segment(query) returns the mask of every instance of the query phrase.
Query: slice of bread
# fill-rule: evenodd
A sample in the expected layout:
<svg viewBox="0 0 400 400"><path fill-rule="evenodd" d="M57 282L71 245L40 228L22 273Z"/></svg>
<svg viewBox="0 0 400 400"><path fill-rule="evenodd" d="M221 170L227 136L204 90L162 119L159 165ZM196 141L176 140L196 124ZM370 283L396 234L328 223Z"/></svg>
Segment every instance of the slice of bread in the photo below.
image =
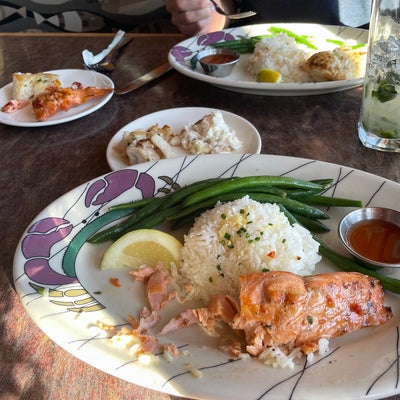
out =
<svg viewBox="0 0 400 400"><path fill-rule="evenodd" d="M46 91L49 86L60 86L61 84L58 74L44 73L14 73L13 76L12 94L12 98L16 100L24 100L31 99L42 93Z"/></svg>

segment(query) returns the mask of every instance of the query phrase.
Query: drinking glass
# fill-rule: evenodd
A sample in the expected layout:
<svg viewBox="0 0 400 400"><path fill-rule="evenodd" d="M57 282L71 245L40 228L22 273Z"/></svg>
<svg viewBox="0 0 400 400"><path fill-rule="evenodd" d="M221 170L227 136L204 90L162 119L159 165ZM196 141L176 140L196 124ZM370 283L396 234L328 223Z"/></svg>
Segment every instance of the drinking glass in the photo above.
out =
<svg viewBox="0 0 400 400"><path fill-rule="evenodd" d="M367 62L358 131L359 138L365 147L385 151L400 152L400 0L374 0L373 2L370 22L368 47Z"/></svg>

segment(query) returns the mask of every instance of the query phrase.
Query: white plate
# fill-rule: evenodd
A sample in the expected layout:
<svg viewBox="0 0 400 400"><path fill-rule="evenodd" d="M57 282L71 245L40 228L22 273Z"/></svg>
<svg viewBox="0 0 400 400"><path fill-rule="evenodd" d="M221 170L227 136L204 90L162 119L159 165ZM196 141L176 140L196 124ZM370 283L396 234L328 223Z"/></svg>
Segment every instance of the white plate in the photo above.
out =
<svg viewBox="0 0 400 400"><path fill-rule="evenodd" d="M224 119L228 126L235 130L238 137L242 142L242 146L233 153L250 153L259 154L261 150L261 139L257 130L250 122L235 114L226 111L209 108L195 107L185 107L183 108L167 109L143 116L129 123L119 130L112 138L107 147L106 156L109 165L112 170L117 170L123 168L128 167L129 163L118 154L114 149L122 139L124 133L139 129L147 129L156 124L162 125L166 124L170 126L174 132L178 132L182 130L186 124L194 123L206 115L214 111L220 111ZM175 151L177 156L187 155L187 153L183 148L176 146Z"/></svg>
<svg viewBox="0 0 400 400"><path fill-rule="evenodd" d="M114 94L111 91L109 94L93 99L79 106L72 108L65 112L61 111L52 117L45 121L38 121L34 114L31 104L14 113L9 114L0 111L0 123L8 125L24 127L35 127L55 125L71 121L85 116L97 110L106 104ZM94 71L74 69L47 71L59 75L63 87L68 87L74 82L79 82L84 86L94 86L100 88L115 88L111 79L104 75ZM0 108L11 99L12 89L12 82L0 89Z"/></svg>
<svg viewBox="0 0 400 400"><path fill-rule="evenodd" d="M262 24L226 29L225 30L187 39L176 45L169 52L169 61L175 69L183 74L195 79L206 82L225 89L251 94L285 96L321 94L345 90L359 86L363 83L363 79L357 79L325 82L307 83L258 83L246 70L246 64L249 54L242 54L232 73L228 77L218 78L206 75L199 64L193 69L190 61L199 51L212 44L222 40L246 38L269 33L268 29L272 26L288 29L296 34L311 36L319 51L335 47L335 45L327 44L326 39L347 40L351 39L361 43L368 43L368 30L348 27L330 26L315 24L276 23L274 24Z"/></svg>
<svg viewBox="0 0 400 400"><path fill-rule="evenodd" d="M98 264L107 245L89 245L84 241L104 223L104 214L111 205L126 202L166 190L176 184L183 185L206 178L224 176L242 176L266 174L284 175L308 179L334 177L335 187L329 194L363 200L364 205L391 207L399 210L400 184L358 170L318 161L279 156L234 154L176 158L142 164L109 173L80 186L61 197L42 211L24 233L15 253L14 270L15 287L22 303L33 320L48 336L73 355L93 366L125 380L163 392L198 399L226 400L287 399L300 400L343 399L375 399L400 393L398 352L400 297L388 292L385 303L393 308L394 318L382 326L366 328L330 341L330 352L324 357L316 356L313 362L305 365L303 359L295 369L272 368L252 359L234 361L218 350L215 339L209 337L198 327L186 328L162 338L162 342L172 342L190 353L168 362L161 356L157 364L143 365L133 360L127 351L113 347L109 340L91 329L89 325L101 321L115 325L125 324L128 314L136 315L146 301L142 284L134 282L126 271L101 271ZM331 218L327 222L332 230L324 239L331 247L342 250L336 232L338 221L349 209L330 208L328 212ZM318 264L317 272L337 270L332 264L324 260ZM194 378L188 370L188 366L201 370L203 378ZM178 305L170 304L166 311L169 317L176 313ZM119 278L122 286L118 288L109 283L109 277ZM54 288L55 292L46 292L42 288Z"/></svg>

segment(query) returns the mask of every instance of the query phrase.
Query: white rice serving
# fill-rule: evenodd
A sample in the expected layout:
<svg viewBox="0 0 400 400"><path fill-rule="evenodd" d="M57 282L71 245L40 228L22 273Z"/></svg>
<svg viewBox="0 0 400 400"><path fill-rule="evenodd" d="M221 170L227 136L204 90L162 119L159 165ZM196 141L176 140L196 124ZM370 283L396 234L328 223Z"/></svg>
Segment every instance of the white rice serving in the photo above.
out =
<svg viewBox="0 0 400 400"><path fill-rule="evenodd" d="M246 196L241 199L235 201L217 205L214 209L205 212L197 218L193 226L184 238L184 246L182 252L182 264L179 272L189 290L191 298L200 299L207 303L214 295L223 293L238 297L239 293L239 276L254 273L271 270L284 270L303 275L312 274L315 268L315 264L319 262L321 258L318 252L319 245L312 237L309 231L297 224L292 226L276 204L261 204Z"/></svg>
<svg viewBox="0 0 400 400"><path fill-rule="evenodd" d="M253 53L248 60L248 70L253 76L257 76L258 72L264 68L275 70L280 72L282 80L281 82L311 82L310 78L307 73L303 72L299 66L309 58L312 53L304 46L299 46L293 38L284 33L262 39L256 45Z"/></svg>

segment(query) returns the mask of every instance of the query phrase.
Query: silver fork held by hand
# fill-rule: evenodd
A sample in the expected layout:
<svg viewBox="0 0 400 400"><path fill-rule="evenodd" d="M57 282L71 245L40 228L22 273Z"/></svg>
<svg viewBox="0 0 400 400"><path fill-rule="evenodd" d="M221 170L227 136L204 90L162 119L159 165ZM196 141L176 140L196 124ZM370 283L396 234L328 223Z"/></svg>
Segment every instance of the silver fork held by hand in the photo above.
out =
<svg viewBox="0 0 400 400"><path fill-rule="evenodd" d="M225 16L230 19L238 19L247 18L256 15L257 13L253 11L248 11L239 13L235 13L231 14L227 13L223 10L221 8L214 0L210 0L211 2L214 6L216 11L220 14Z"/></svg>

